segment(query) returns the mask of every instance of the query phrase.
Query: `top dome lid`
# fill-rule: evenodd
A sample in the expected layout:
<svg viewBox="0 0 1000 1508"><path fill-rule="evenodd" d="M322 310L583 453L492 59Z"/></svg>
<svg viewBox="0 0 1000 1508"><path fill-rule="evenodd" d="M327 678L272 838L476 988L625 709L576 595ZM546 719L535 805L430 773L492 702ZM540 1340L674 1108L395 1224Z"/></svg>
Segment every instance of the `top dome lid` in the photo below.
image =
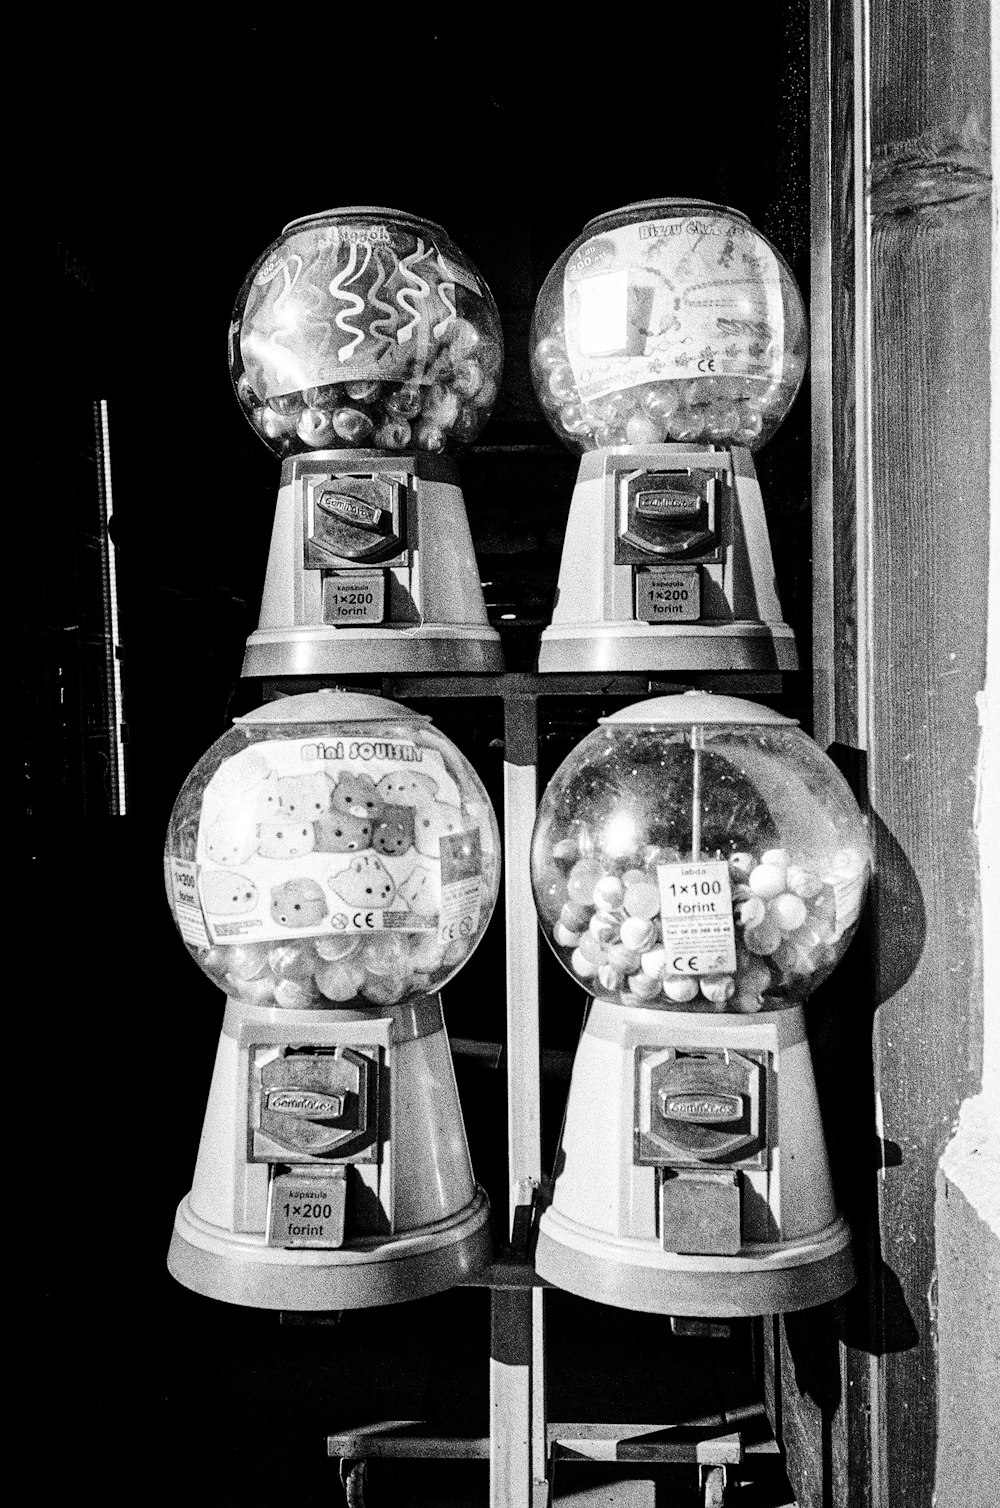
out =
<svg viewBox="0 0 1000 1508"><path fill-rule="evenodd" d="M362 219L387 220L430 230L443 236L448 234L441 225L408 212L385 206L370 205L334 207L296 218L283 227L283 235L295 230L301 230L314 223L320 223L333 219L341 220Z"/></svg>
<svg viewBox="0 0 1000 1508"><path fill-rule="evenodd" d="M264 725L381 722L428 724L432 719L393 701L372 694L325 690L278 698L234 720L235 725L243 727Z"/></svg>
<svg viewBox="0 0 1000 1508"><path fill-rule="evenodd" d="M683 693L668 695L633 704L597 721L604 725L646 726L650 725L675 726L697 724L759 726L764 725L794 727L799 725L797 721L762 705L740 698L691 689Z"/></svg>
<svg viewBox="0 0 1000 1508"><path fill-rule="evenodd" d="M656 218L687 210L715 212L747 221L748 217L744 212L720 203L695 197L671 196L662 198L637 201L603 212L586 223L584 233L588 233L609 221L624 215L633 216L641 213L647 218Z"/></svg>

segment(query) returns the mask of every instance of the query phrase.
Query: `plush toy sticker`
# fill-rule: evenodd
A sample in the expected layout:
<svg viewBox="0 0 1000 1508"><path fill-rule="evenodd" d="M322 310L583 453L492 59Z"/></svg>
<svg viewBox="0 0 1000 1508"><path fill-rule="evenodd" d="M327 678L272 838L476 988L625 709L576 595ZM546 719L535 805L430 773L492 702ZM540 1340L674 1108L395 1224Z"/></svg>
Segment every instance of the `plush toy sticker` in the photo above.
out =
<svg viewBox="0 0 1000 1508"><path fill-rule="evenodd" d="M466 824L462 812L457 806L435 801L417 808L415 815L415 841L418 852L429 857L439 858L439 839L444 835L460 832Z"/></svg>
<svg viewBox="0 0 1000 1508"><path fill-rule="evenodd" d="M272 920L280 925L291 928L316 927L328 913L327 903L321 887L315 880L303 877L291 880L272 888L270 909Z"/></svg>
<svg viewBox="0 0 1000 1508"><path fill-rule="evenodd" d="M240 865L257 852L258 846L257 822L254 813L248 814L238 811L224 812L217 816L204 833L204 848L206 857L213 863L225 866Z"/></svg>
<svg viewBox="0 0 1000 1508"><path fill-rule="evenodd" d="M337 811L332 811L319 818L315 824L315 848L317 852L336 853L359 852L372 846L373 825L371 820L366 820Z"/></svg>
<svg viewBox="0 0 1000 1508"><path fill-rule="evenodd" d="M384 804L371 777L367 775L344 771L338 777L332 791L331 802L332 810L360 818L373 819L379 815Z"/></svg>
<svg viewBox="0 0 1000 1508"><path fill-rule="evenodd" d="M201 889L202 901L206 910L216 915L231 916L243 915L253 910L257 903L258 891L253 880L242 874L221 870L206 872L202 878Z"/></svg>
<svg viewBox="0 0 1000 1508"><path fill-rule="evenodd" d="M323 771L312 774L280 777L277 782L278 804L281 812L276 815L294 817L303 821L314 821L329 810L333 782Z"/></svg>
<svg viewBox="0 0 1000 1508"><path fill-rule="evenodd" d="M415 836L414 818L415 814L414 808L397 805L390 805L384 810L382 815L375 823L372 833L371 845L376 853L392 857L398 857L406 853L414 846Z"/></svg>
<svg viewBox="0 0 1000 1508"><path fill-rule="evenodd" d="M440 881L435 867L418 861L407 878L399 888L399 895L406 903L411 911L421 916L435 916L439 908Z"/></svg>
<svg viewBox="0 0 1000 1508"><path fill-rule="evenodd" d="M330 888L337 896L351 906L367 910L383 910L390 907L396 895L396 886L389 872L376 856L367 854L353 860L347 868L332 876L329 881Z"/></svg>
<svg viewBox="0 0 1000 1508"><path fill-rule="evenodd" d="M276 821L259 824L259 852L261 857L267 859L283 859L296 858L312 852L315 846L315 831L313 822L304 823L293 819L289 821L280 818Z"/></svg>
<svg viewBox="0 0 1000 1508"><path fill-rule="evenodd" d="M383 802L392 805L415 806L434 801L438 793L438 781L423 773L404 770L391 771L378 782L377 791Z"/></svg>

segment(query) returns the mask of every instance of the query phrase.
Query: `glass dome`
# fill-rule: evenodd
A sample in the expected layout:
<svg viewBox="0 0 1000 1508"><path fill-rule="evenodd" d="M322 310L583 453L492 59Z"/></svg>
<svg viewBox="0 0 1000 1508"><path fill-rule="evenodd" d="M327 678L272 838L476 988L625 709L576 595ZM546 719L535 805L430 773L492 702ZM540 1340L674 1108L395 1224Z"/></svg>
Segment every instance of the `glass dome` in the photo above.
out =
<svg viewBox="0 0 1000 1508"><path fill-rule="evenodd" d="M497 306L479 273L441 227L397 210L368 206L333 209L292 221L252 267L238 296L230 329L230 367L237 395L254 429L278 455L359 448L391 452L445 453L474 439L486 423L498 393L503 361L503 339Z"/></svg>
<svg viewBox="0 0 1000 1508"><path fill-rule="evenodd" d="M801 384L807 360L807 327L803 301L790 269L770 242L737 210L700 200L664 199L632 204L593 219L553 266L538 296L530 329L531 368L536 394L556 435L575 451L669 443L763 445L783 421Z"/></svg>
<svg viewBox="0 0 1000 1508"><path fill-rule="evenodd" d="M577 982L594 995L626 1005L686 1010L752 1012L789 1006L803 1000L833 969L856 929L872 862L864 820L849 788L832 762L796 724L769 709L735 698L692 692L633 705L603 722L566 757L542 796L532 839L532 883L541 925L558 958Z"/></svg>
<svg viewBox="0 0 1000 1508"><path fill-rule="evenodd" d="M165 879L174 918L189 951L209 977L239 1002L286 1009L392 1006L437 990L460 968L486 929L499 890L500 866L498 826L489 798L468 760L428 720L391 701L362 694L321 692L279 699L239 719L206 753L185 781L172 811L165 846Z"/></svg>

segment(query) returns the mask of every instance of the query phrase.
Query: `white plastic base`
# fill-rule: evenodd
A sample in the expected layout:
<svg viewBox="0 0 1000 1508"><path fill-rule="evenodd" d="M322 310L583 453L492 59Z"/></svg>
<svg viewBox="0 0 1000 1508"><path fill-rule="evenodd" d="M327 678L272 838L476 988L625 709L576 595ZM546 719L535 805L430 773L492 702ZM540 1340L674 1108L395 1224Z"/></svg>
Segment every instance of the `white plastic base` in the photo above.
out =
<svg viewBox="0 0 1000 1508"><path fill-rule="evenodd" d="M541 1215L535 1261L537 1274L547 1282L580 1296L619 1307L653 1313L686 1316L733 1318L798 1310L830 1301L851 1290L856 1280L849 1230L841 1217L812 1238L796 1242L754 1247L752 1253L735 1256L700 1256L671 1253L652 1243L625 1239L587 1229L550 1208Z"/></svg>
<svg viewBox="0 0 1000 1508"><path fill-rule="evenodd" d="M307 675L445 672L500 672L505 668L499 632L479 624L421 625L411 628L390 628L379 626L360 628L309 627L257 629L248 638L241 674L245 678Z"/></svg>
<svg viewBox="0 0 1000 1508"><path fill-rule="evenodd" d="M723 671L727 670L788 671L798 668L797 651L791 629L783 623L728 622L716 625L655 625L637 622L599 625L590 622L547 627L540 638L539 669L541 673L600 671Z"/></svg>
<svg viewBox="0 0 1000 1508"><path fill-rule="evenodd" d="M394 1237L376 1238L337 1250L291 1249L267 1246L262 1237L235 1234L205 1222L192 1211L188 1197L178 1206L167 1266L173 1277L193 1291L221 1301L257 1308L313 1311L376 1307L422 1297L444 1290L475 1274L490 1260L492 1252L488 1200L478 1187L471 1203L449 1219Z"/></svg>

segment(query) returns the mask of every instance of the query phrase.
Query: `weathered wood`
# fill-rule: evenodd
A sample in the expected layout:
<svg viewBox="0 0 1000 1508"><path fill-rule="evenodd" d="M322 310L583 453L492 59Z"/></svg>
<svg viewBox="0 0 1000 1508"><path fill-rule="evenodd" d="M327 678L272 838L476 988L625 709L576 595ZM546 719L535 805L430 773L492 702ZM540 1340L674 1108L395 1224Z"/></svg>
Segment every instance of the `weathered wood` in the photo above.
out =
<svg viewBox="0 0 1000 1508"><path fill-rule="evenodd" d="M812 374L817 417L815 487L817 736L844 751L868 751L854 762L855 785L869 806L877 859L867 967L842 998L872 996L871 1038L857 1012L841 1009L843 1042L836 1068L860 1121L837 1149L862 1270L858 1292L839 1309L785 1317L773 1335L774 1407L801 1508L930 1508L934 1477L936 1413L934 1173L961 1101L977 1085L981 1027L980 920L973 826L978 729L976 698L985 674L990 228L988 133L989 0L949 0L918 7L901 0L822 0L813 6L814 250L822 275L814 280L814 339L821 361ZM818 1036L836 1058L837 1016L821 1007Z"/></svg>

